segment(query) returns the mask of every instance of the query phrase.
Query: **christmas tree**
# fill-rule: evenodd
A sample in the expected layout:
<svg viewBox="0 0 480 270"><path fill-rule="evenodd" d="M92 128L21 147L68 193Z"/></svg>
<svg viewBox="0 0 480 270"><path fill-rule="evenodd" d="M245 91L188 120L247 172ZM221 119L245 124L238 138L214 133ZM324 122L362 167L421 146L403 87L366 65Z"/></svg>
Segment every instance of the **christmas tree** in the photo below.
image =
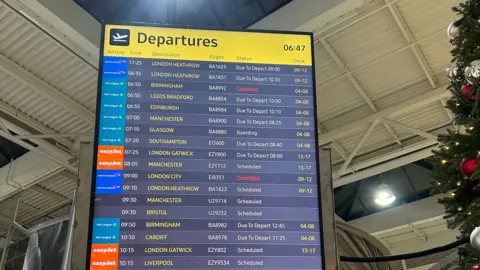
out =
<svg viewBox="0 0 480 270"><path fill-rule="evenodd" d="M458 229L461 234L459 238L469 237L472 231L480 225L480 166L478 166L478 160L480 153L480 108L479 104L480 86L480 0L468 0L453 8L454 12L460 15L460 19L450 25L448 31L453 47L451 52L453 57L452 64L447 72L450 82L449 89L453 94L447 103L447 108L453 112L456 130L450 130L445 134L438 136L441 147L438 151L434 151L434 155L431 160L434 167L433 172L432 194L449 194L438 202L445 206L447 223L450 229ZM470 245L465 245L458 249L460 257L459 265L461 269L471 269L475 265L480 264L480 251L476 250Z"/></svg>

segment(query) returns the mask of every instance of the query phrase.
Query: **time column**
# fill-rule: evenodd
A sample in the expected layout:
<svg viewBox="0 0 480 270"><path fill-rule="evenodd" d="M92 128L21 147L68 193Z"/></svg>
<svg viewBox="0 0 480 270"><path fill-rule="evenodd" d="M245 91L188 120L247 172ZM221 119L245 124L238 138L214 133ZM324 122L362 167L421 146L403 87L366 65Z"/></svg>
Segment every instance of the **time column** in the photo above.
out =
<svg viewBox="0 0 480 270"><path fill-rule="evenodd" d="M96 165L95 196L111 196L120 195L122 191L124 156L124 139L126 102L128 70L128 59L117 57L104 57L103 62L103 69L101 91L101 98L99 114L98 135L98 143ZM111 267L117 269L119 262L119 254L120 218L105 217L95 214L93 223L93 227L90 269L98 269L98 266ZM95 202L97 210L102 204L102 200Z"/></svg>

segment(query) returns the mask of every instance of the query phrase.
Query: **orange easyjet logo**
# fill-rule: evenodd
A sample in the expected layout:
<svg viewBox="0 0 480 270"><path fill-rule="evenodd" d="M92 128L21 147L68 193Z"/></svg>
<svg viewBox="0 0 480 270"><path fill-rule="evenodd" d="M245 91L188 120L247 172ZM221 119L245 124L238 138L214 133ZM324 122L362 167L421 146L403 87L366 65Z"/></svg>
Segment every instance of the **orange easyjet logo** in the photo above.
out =
<svg viewBox="0 0 480 270"><path fill-rule="evenodd" d="M124 147L120 146L100 146L98 147L97 164L97 169L109 169L114 170L118 169L119 170L123 169L123 159Z"/></svg>
<svg viewBox="0 0 480 270"><path fill-rule="evenodd" d="M122 154L122 151L120 149L114 148L116 149L99 149L99 153L103 155L104 154L109 155L118 154L116 155L121 154Z"/></svg>
<svg viewBox="0 0 480 270"><path fill-rule="evenodd" d="M119 244L92 244L91 251L91 255L90 270L113 270L118 268Z"/></svg>
<svg viewBox="0 0 480 270"><path fill-rule="evenodd" d="M118 161L100 161L98 162L99 166L112 167L121 166L122 163Z"/></svg>

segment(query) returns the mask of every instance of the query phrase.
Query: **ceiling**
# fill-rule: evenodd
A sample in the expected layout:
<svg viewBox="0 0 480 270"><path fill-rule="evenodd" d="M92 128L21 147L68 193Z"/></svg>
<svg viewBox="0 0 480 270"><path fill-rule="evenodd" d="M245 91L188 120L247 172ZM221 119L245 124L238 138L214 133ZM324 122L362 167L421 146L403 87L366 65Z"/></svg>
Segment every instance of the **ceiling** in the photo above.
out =
<svg viewBox="0 0 480 270"><path fill-rule="evenodd" d="M339 187L334 190L335 211L343 220L348 221L374 214L391 208L406 204L426 198L430 196L431 186L431 169L425 161L421 160L422 162L412 163L368 178ZM375 197L381 184L386 184L391 191L396 196L396 200L391 204L387 206L380 206L374 202Z"/></svg>
<svg viewBox="0 0 480 270"><path fill-rule="evenodd" d="M101 1L89 0L74 0L83 8L99 21L101 21L112 24L126 22L142 22L165 25L170 25L193 26L197 28L246 28L256 22L272 13L283 6L292 1L290 0L231 0L227 1L219 0L185 0L181 1L173 0L141 0L143 1L130 0L122 1L120 5L118 0L105 0Z"/></svg>
<svg viewBox="0 0 480 270"><path fill-rule="evenodd" d="M428 156L437 143L435 134L453 127L451 117L441 104L450 94L444 89L447 84L445 69L449 64L451 47L446 34L446 27L455 17L450 10L458 0L344 0L347 4L352 2L365 4L337 15L333 23L315 26L315 61L316 65L319 132L320 145L331 143L335 188L411 163ZM14 161L15 167L24 169L7 175L7 166L0 169L0 217L10 216L12 196L22 191L20 210L17 220L22 226L29 227L40 221L66 214L75 186L78 158L77 146L80 140L92 140L96 99L97 70L93 55L77 40L79 35L62 24L54 24L36 4L51 1L1 0L0 5L0 25L9 25L0 29L0 119L0 135L30 151ZM229 27L246 27L288 1L276 1L264 14L258 2L266 5L267 1L235 1L246 5L246 10L258 9L241 20L230 14L243 14L236 5L233 12L225 7L213 5L215 10L223 14L212 20L213 11L203 8L195 15L205 19L205 26L221 26L220 22ZM280 27L282 21L305 20L301 15L286 19L275 17L282 11L294 5L289 4L267 17ZM174 15L159 16L158 22L173 19L178 23L187 23L188 16L178 13ZM111 6L112 1L101 1L98 10L89 11L98 18ZM295 15L308 13L308 5L304 5ZM6 226L0 220L0 235L4 234ZM250 26L260 29L264 19ZM81 1L80 5L88 7L90 1ZM307 1L313 6L321 1Z"/></svg>

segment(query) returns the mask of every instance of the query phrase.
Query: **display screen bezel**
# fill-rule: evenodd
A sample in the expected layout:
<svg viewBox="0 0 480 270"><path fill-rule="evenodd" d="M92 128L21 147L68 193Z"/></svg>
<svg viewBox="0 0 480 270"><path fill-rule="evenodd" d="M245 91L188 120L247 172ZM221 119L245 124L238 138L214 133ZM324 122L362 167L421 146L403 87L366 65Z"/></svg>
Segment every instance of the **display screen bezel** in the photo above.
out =
<svg viewBox="0 0 480 270"><path fill-rule="evenodd" d="M314 124L314 130L318 131L317 108L316 79L315 65L314 48L315 43L313 33L306 32L290 31L263 30L245 29L238 30L234 29L199 28L178 26L149 24L147 23L102 23L101 28L101 32L100 49L98 71L97 97L96 106L95 129L92 169L92 183L90 192L88 225L87 254L85 270L90 270L90 266L93 228L94 210L96 182L97 159L100 118L103 69L104 53L105 31L108 26L142 27L165 28L169 28L190 30L231 32L252 33L300 35L306 35L310 37L311 55L312 84L313 92ZM326 269L324 234L324 223L322 217L322 205L320 175L320 169L319 152L318 147L315 147L316 174L318 201L319 231L320 235L321 257L320 255L322 269ZM318 146L318 132L315 132L315 145ZM187 62L188 59L181 59Z"/></svg>

